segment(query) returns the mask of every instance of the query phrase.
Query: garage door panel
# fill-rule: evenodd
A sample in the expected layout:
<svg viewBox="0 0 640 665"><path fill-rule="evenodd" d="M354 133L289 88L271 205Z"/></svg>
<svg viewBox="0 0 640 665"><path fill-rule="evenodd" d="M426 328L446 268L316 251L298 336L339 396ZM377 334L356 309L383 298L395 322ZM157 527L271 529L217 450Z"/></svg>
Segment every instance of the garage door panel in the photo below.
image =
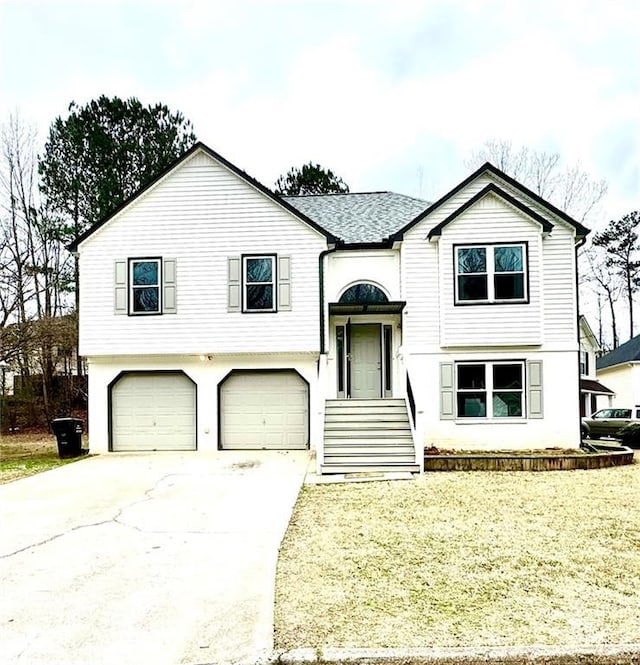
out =
<svg viewBox="0 0 640 665"><path fill-rule="evenodd" d="M294 370L282 372L252 372L233 374L222 384L220 394L221 442L222 448L249 449L304 449L308 447L308 385Z"/></svg>
<svg viewBox="0 0 640 665"><path fill-rule="evenodd" d="M176 450L196 450L196 393L194 384L182 373L133 373L122 376L111 388L112 412L112 450L117 451Z"/></svg>

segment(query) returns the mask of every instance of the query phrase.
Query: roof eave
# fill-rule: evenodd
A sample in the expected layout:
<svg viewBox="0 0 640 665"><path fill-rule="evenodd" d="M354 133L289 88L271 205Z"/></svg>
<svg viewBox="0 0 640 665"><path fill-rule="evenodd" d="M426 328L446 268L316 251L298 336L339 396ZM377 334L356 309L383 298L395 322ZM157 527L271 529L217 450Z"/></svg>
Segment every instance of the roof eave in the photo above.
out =
<svg viewBox="0 0 640 665"><path fill-rule="evenodd" d="M430 230L428 235L428 239L441 235L443 228L453 221L460 215L470 208L483 198L489 194L493 194L501 198L507 203L514 207L530 218L534 221L541 225L543 233L551 233L553 226L549 221L493 183L490 183L441 222Z"/></svg>
<svg viewBox="0 0 640 665"><path fill-rule="evenodd" d="M447 201L484 173L488 172L499 178L554 214L574 228L577 238L586 238L590 230L553 205L546 201L529 189L488 162L485 163L442 197L423 211L406 225L393 234L392 238L399 241L403 239L404 234Z"/></svg>

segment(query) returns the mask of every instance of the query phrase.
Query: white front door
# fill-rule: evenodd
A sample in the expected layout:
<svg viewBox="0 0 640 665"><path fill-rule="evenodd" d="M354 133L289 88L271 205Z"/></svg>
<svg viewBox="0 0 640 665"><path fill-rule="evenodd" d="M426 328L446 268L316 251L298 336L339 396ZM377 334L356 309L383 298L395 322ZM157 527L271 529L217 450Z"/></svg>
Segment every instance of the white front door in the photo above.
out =
<svg viewBox="0 0 640 665"><path fill-rule="evenodd" d="M350 342L350 351L351 359L350 363L351 379L351 397L355 399L375 399L381 397L381 326L377 324L353 324L349 327L351 331Z"/></svg>

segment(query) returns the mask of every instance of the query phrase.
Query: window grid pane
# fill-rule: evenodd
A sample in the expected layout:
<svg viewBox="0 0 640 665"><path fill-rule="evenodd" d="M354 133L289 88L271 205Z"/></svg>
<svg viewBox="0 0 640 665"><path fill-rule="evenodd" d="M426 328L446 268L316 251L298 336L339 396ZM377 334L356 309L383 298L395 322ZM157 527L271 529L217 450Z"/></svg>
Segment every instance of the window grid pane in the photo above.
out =
<svg viewBox="0 0 640 665"><path fill-rule="evenodd" d="M148 259L146 260L134 260L130 262L130 276L129 304L131 314L151 314L160 312L160 277L161 265L159 259Z"/></svg>
<svg viewBox="0 0 640 665"><path fill-rule="evenodd" d="M275 310L274 284L275 280L275 256L255 256L244 258L244 303L245 311L271 311Z"/></svg>
<svg viewBox="0 0 640 665"><path fill-rule="evenodd" d="M250 258L246 259L246 281L252 283L271 283L273 279L272 276L272 267L273 259L269 257L259 258Z"/></svg>
<svg viewBox="0 0 640 665"><path fill-rule="evenodd" d="M458 302L489 302L522 301L526 299L525 247L521 245L500 245L483 247L458 247L456 251L456 282Z"/></svg>
<svg viewBox="0 0 640 665"><path fill-rule="evenodd" d="M456 389L457 409L457 418L522 418L524 414L524 368L523 363L488 363L478 363L458 364L456 373L457 383Z"/></svg>
<svg viewBox="0 0 640 665"><path fill-rule="evenodd" d="M141 285L156 286L159 284L158 277L159 270L158 261L136 261L132 263L133 285L136 286L143 286Z"/></svg>

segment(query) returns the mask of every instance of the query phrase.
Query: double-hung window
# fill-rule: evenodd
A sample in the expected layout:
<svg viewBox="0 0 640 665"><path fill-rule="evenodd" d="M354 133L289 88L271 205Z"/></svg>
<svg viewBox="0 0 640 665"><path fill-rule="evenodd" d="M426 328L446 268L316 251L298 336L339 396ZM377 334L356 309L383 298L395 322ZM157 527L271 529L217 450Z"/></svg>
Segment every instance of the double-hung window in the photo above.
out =
<svg viewBox="0 0 640 665"><path fill-rule="evenodd" d="M173 258L155 257L136 257L125 259L119 259L114 262L114 313L121 315L139 316L177 313L176 266L177 260Z"/></svg>
<svg viewBox="0 0 640 665"><path fill-rule="evenodd" d="M130 292L129 301L131 314L157 314L162 311L161 298L161 258L145 258L143 259L130 259L129 264L129 282Z"/></svg>
<svg viewBox="0 0 640 665"><path fill-rule="evenodd" d="M580 371L581 375L589 375L589 355L587 351L581 350L580 353Z"/></svg>
<svg viewBox="0 0 640 665"><path fill-rule="evenodd" d="M272 255L252 256L243 256L243 310L247 312L273 312L277 310L276 285L276 257Z"/></svg>
<svg viewBox="0 0 640 665"><path fill-rule="evenodd" d="M509 244L455 246L455 263L456 281L455 286L456 304L474 304L527 302L526 243L513 243Z"/></svg>
<svg viewBox="0 0 640 665"><path fill-rule="evenodd" d="M524 414L524 362L504 362L460 363L456 364L456 382L457 418L522 418Z"/></svg>

